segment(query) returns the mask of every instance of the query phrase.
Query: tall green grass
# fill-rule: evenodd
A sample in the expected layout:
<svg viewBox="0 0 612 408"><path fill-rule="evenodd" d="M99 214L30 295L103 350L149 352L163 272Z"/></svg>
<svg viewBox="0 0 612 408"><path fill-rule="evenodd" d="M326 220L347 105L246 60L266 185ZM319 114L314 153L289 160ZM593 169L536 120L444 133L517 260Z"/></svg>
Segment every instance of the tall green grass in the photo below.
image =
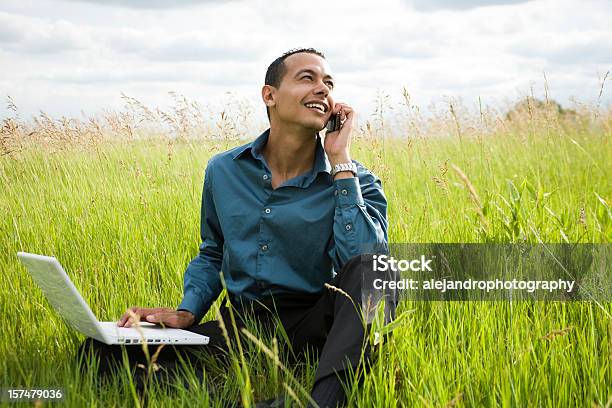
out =
<svg viewBox="0 0 612 408"><path fill-rule="evenodd" d="M144 404L144 399L133 392L130 375L124 373L109 383L96 382L93 365L82 375L77 371L74 353L83 339L57 317L15 256L18 250L57 256L100 320L116 320L130 305L175 307L182 297L182 274L199 246L199 214L204 167L211 155L241 142L191 140L173 142L170 151L167 141L107 142L87 148L54 149L30 148L0 157L0 233L0 387L64 387L68 406L119 406ZM389 204L390 242L608 242L612 241L610 135L603 130L583 127L560 131L536 125L524 131L513 129L495 134L401 139L361 138L353 143L353 157L377 173L382 179ZM612 306L608 303L506 303L416 302L400 304L401 323L376 353L378 358L361 385L349 384L351 406L609 406L612 400ZM293 378L309 390L317 361L281 370L288 363L283 352L276 362L254 342L243 338L244 352L229 365L211 363L202 387L189 372L190 389L179 384L170 391L156 384L147 390L146 400L153 405L223 406L226 400L250 402L291 390L303 404L306 400ZM275 350L273 339L251 328L270 350ZM219 301L204 319L215 318ZM282 331L279 327L277 342L283 343Z"/></svg>

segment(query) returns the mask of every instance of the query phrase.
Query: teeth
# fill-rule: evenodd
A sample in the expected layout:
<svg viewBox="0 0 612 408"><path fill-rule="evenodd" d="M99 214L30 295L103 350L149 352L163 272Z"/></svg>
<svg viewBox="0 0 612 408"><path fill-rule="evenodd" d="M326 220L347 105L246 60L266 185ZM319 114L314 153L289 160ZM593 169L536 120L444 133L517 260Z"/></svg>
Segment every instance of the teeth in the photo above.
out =
<svg viewBox="0 0 612 408"><path fill-rule="evenodd" d="M325 108L324 105L319 104L315 103L311 103L304 105L310 108L316 108L323 112L325 112Z"/></svg>

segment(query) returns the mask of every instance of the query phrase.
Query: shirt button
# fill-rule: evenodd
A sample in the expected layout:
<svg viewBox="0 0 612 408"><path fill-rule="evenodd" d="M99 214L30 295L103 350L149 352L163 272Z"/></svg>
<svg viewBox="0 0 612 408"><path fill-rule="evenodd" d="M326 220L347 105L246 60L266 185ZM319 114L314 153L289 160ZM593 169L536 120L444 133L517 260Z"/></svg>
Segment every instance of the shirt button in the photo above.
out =
<svg viewBox="0 0 612 408"><path fill-rule="evenodd" d="M342 189L341 192L341 194L346 196L348 193L349 192L345 189Z"/></svg>
<svg viewBox="0 0 612 408"><path fill-rule="evenodd" d="M267 251L268 249L268 245L265 244L261 246L261 250L263 251Z"/></svg>
<svg viewBox="0 0 612 408"><path fill-rule="evenodd" d="M270 214L271 210L270 208L266 208L264 211L266 214Z"/></svg>
<svg viewBox="0 0 612 408"><path fill-rule="evenodd" d="M268 179L268 175L266 174L264 174L263 177L264 180L267 180Z"/></svg>
<svg viewBox="0 0 612 408"><path fill-rule="evenodd" d="M345 227L346 230L349 231L353 228L352 227L351 224L347 224Z"/></svg>
<svg viewBox="0 0 612 408"><path fill-rule="evenodd" d="M257 282L256 280L256 286L260 289L262 289L266 287L266 286L264 282L258 280Z"/></svg>

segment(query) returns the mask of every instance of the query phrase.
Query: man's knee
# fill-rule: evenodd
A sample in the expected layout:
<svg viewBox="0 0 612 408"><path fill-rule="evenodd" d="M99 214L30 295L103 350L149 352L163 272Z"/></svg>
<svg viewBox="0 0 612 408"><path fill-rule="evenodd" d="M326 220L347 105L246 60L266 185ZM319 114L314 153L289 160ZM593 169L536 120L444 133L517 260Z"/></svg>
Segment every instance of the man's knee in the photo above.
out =
<svg viewBox="0 0 612 408"><path fill-rule="evenodd" d="M364 276L364 272L368 273L367 272L369 267L371 269L372 262L372 258L373 254L366 253L358 255L351 258L343 265L342 269L338 273L340 280L343 281L359 282L359 283L363 282Z"/></svg>
<svg viewBox="0 0 612 408"><path fill-rule="evenodd" d="M373 254L369 253L364 253L352 257L345 263L342 269L343 270L359 268L371 265L372 259Z"/></svg>
<svg viewBox="0 0 612 408"><path fill-rule="evenodd" d="M375 255L381 254L369 253L365 253L354 257L347 261L340 273L341 279L338 285L352 296L356 300L360 300L369 324L383 302L384 306L383 312L385 325L389 323L395 319L398 292L387 287L379 287L378 282L397 280L397 271L389 270L382 272L375 269L374 265Z"/></svg>

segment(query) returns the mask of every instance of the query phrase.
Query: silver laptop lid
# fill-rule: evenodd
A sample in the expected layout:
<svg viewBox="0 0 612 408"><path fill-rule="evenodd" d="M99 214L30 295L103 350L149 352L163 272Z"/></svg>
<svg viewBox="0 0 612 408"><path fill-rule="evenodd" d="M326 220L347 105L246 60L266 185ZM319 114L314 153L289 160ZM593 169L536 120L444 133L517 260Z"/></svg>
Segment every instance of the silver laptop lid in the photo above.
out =
<svg viewBox="0 0 612 408"><path fill-rule="evenodd" d="M72 327L87 336L108 344L109 340L100 327L97 319L56 258L22 252L18 252L17 255L21 261L27 268L32 277L42 290L49 302L66 321Z"/></svg>

